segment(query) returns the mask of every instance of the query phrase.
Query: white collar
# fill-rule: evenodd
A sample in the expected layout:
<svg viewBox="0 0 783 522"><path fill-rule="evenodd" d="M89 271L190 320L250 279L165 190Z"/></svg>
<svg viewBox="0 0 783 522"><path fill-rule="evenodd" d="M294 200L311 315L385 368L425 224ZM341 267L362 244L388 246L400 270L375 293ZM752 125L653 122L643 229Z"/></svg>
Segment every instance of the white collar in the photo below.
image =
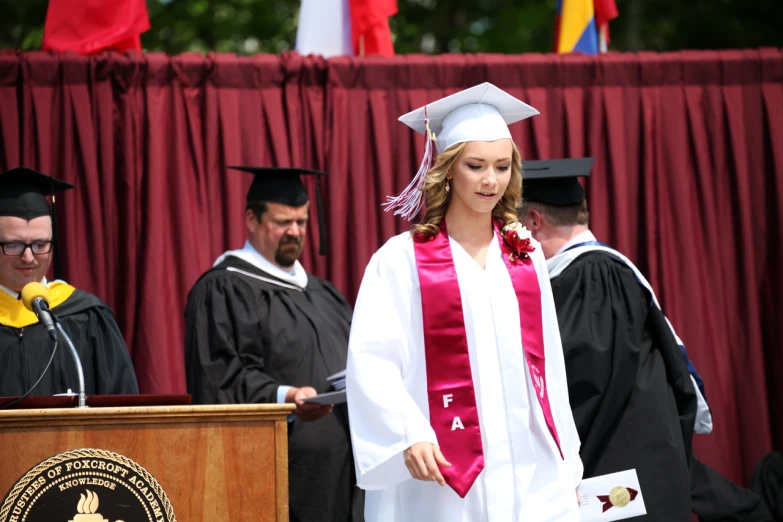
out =
<svg viewBox="0 0 783 522"><path fill-rule="evenodd" d="M19 299L20 293L12 290L2 285L0 285L0 291L2 291L10 296L15 299ZM48 283L45 276L40 283L44 285L46 287Z"/></svg>
<svg viewBox="0 0 783 522"><path fill-rule="evenodd" d="M242 249L228 251L219 256L213 264L213 267L223 262L229 256L234 256L279 279L303 289L307 288L308 276L302 265L297 260L290 272L285 270L270 262L264 257L247 241Z"/></svg>
<svg viewBox="0 0 783 522"><path fill-rule="evenodd" d="M597 240L590 230L586 230L570 239L570 240L559 249L557 253L546 260L548 270L550 278L556 276L552 274L558 274L574 259L568 259L568 256L563 255L567 250L578 244Z"/></svg>
<svg viewBox="0 0 783 522"><path fill-rule="evenodd" d="M595 237L589 229L571 238L563 247L561 247L555 255L558 255L575 245L586 242L592 241L596 241Z"/></svg>

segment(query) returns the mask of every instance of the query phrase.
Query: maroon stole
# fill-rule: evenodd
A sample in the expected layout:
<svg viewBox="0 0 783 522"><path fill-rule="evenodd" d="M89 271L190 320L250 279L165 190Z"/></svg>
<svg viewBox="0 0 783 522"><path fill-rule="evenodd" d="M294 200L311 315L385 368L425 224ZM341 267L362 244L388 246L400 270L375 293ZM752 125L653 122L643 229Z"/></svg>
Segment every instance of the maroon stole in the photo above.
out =
<svg viewBox="0 0 783 522"><path fill-rule="evenodd" d="M470 362L459 283L444 219L437 235L426 241L413 241L421 292L427 380L430 421L437 437L440 450L452 466L440 469L446 481L460 497L465 497L484 466L483 446ZM552 415L547 392L540 288L537 274L531 257L515 257L511 248L502 238L496 223L495 232L518 299L521 329L520 335L532 381L549 430L559 449L560 444Z"/></svg>

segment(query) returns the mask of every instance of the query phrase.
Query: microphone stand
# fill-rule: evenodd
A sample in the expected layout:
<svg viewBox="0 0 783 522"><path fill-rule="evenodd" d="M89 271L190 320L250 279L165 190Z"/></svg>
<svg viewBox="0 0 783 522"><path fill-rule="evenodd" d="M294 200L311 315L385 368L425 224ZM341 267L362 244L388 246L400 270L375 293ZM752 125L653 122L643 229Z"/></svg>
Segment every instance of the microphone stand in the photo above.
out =
<svg viewBox="0 0 783 522"><path fill-rule="evenodd" d="M74 345L57 318L52 315L59 333L65 341L68 347L75 364L77 371L79 388L78 386L78 408L86 408L86 397L84 377L82 365L78 354Z"/></svg>

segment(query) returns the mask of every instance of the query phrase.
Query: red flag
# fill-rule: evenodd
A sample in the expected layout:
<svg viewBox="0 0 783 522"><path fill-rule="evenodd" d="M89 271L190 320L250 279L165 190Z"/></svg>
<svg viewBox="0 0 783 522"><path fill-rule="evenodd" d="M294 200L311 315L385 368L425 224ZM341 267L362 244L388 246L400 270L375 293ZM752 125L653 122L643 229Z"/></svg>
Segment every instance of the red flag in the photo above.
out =
<svg viewBox="0 0 783 522"><path fill-rule="evenodd" d="M395 55L388 19L397 13L397 0L350 0L351 29L354 52L357 56L374 54L386 56L391 56Z"/></svg>
<svg viewBox="0 0 783 522"><path fill-rule="evenodd" d="M93 54L107 48L112 48L120 51L133 50L141 52L140 34L149 29L150 24L145 0L49 0L42 46L44 50L73 51L82 54Z"/></svg>
<svg viewBox="0 0 783 522"><path fill-rule="evenodd" d="M605 36L607 46L609 42L609 30L608 23L619 15L618 9L614 0L593 0L594 6L594 14L596 26L599 33Z"/></svg>

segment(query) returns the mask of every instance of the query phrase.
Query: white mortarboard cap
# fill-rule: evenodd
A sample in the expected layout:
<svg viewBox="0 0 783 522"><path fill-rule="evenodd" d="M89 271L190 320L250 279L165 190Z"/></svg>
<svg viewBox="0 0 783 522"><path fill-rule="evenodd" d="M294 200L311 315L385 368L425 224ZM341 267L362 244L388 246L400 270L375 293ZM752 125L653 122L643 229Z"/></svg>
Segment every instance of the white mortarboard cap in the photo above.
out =
<svg viewBox="0 0 783 522"><path fill-rule="evenodd" d="M394 214L411 220L418 214L422 206L422 186L433 161L432 141L436 140L437 151L441 153L456 144L475 141L488 142L512 137L507 125L540 114L537 110L514 97L490 83L486 82L441 99L401 116L399 120L418 132L426 136L425 154L418 172L405 190L396 197L388 197L383 206L386 211L394 210Z"/></svg>
<svg viewBox="0 0 783 522"><path fill-rule="evenodd" d="M490 83L486 82L441 99L401 116L399 120L420 133L425 135L425 119L429 119L429 128L436 136L438 153L443 152L455 144L473 141L494 141L512 137L507 125L540 114L536 109L521 101Z"/></svg>

